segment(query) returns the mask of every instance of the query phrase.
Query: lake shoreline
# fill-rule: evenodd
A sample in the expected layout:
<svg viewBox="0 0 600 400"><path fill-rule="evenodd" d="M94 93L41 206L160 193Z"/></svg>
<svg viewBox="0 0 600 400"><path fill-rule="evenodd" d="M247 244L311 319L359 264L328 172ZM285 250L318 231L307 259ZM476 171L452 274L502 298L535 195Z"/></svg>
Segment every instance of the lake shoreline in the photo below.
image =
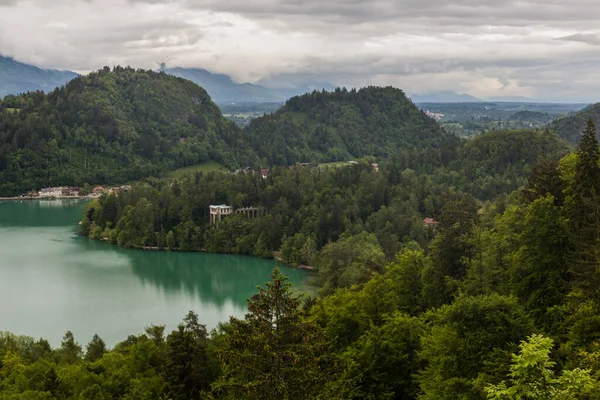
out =
<svg viewBox="0 0 600 400"><path fill-rule="evenodd" d="M124 246L111 242L106 238L96 239L88 235L79 233L80 236L88 238L95 241L102 242L118 246L118 247L127 249L140 250L154 252L169 252L192 253L217 254L242 255L252 257L256 257L256 256L248 254L227 253L209 252L204 249L188 251L176 250L164 248L160 248L156 246ZM266 260L271 260L294 269L304 270L312 273L316 272L316 268L313 266L302 264L292 265L286 262L275 254L269 258L262 258Z"/></svg>
<svg viewBox="0 0 600 400"><path fill-rule="evenodd" d="M58 197L48 197L44 198L38 197L0 197L0 201L10 201L29 200L27 201L33 200L46 201L46 200L50 201L55 200L84 200L88 199L88 200L97 198L97 196L60 196Z"/></svg>
<svg viewBox="0 0 600 400"><path fill-rule="evenodd" d="M67 200L27 201L8 201L0 203L0 292L3 298L17 300L0 302L1 329L48 340L55 347L59 347L66 331L71 330L79 343L87 343L97 333L110 348L133 333L142 334L148 324L167 325L166 331L176 330L185 315L192 309L201 316L201 322L210 330L232 317L243 318L248 309L246 300L257 293L257 286L263 286L269 281L275 262L255 257L237 255L140 250L130 249L95 240L77 234L79 221L88 201L79 199ZM277 264L293 285L298 294L314 297L316 291L309 285L310 273Z"/></svg>

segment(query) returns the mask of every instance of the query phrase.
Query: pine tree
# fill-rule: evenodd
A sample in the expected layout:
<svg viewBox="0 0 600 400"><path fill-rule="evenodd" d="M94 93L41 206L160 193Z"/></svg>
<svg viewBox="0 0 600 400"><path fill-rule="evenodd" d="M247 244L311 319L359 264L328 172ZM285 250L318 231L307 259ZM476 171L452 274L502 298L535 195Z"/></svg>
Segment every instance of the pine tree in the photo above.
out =
<svg viewBox="0 0 600 400"><path fill-rule="evenodd" d="M87 345L86 348L86 353L85 357L87 361L94 362L98 360L101 359L104 354L107 351L105 342L95 333L92 339Z"/></svg>
<svg viewBox="0 0 600 400"><path fill-rule="evenodd" d="M171 398L181 400L198 399L203 390L208 390L215 377L215 373L210 368L207 351L207 334L205 326L199 323L198 316L194 312L190 311L182 324L167 337L168 348L167 352L166 375Z"/></svg>
<svg viewBox="0 0 600 400"><path fill-rule="evenodd" d="M570 225L570 236L574 250L572 262L572 269L575 288L582 290L586 295L594 296L600 287L600 274L598 268L600 264L600 174L600 150L596 136L596 127L593 121L589 120L579 144L577 153L578 157L575 169L575 175L572 190L572 197L568 209Z"/></svg>
<svg viewBox="0 0 600 400"><path fill-rule="evenodd" d="M248 301L248 313L243 321L232 317L230 323L231 330L226 339L227 345L221 354L225 377L213 387L220 394L229 394L232 398L271 399L297 399L338 398L332 393L323 394L336 378L335 360L328 353L328 348L319 329L314 323L303 320L300 308L300 298L293 295L290 289L291 285L276 267L270 282Z"/></svg>
<svg viewBox="0 0 600 400"><path fill-rule="evenodd" d="M523 193L528 202L534 202L536 199L545 197L549 194L553 196L556 206L564 204L564 183L560 175L558 160L544 159L536 163L533 167L530 174L527 179L528 183Z"/></svg>

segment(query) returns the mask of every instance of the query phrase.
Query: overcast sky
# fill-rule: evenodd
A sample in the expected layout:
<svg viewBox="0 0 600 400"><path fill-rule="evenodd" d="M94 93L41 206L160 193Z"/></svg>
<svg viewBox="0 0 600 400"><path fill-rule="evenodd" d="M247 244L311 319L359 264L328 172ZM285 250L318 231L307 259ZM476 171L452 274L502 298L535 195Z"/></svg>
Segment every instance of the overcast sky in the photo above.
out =
<svg viewBox="0 0 600 400"><path fill-rule="evenodd" d="M18 60L49 68L69 69L82 72L119 64L145 68L156 68L158 62L168 59L168 66L197 67L228 74L239 82L258 82L261 78L289 73L317 74L322 80L349 87L369 85L394 85L410 93L448 90L480 96L526 96L551 100L600 101L600 6L597 0L228 0L0 0L0 54L13 56Z"/></svg>

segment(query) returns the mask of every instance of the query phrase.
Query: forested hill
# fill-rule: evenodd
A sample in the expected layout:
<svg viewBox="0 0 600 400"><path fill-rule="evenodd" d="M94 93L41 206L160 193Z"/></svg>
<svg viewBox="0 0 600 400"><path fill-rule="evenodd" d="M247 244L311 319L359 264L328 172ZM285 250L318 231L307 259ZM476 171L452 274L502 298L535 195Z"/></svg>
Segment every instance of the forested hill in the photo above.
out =
<svg viewBox="0 0 600 400"><path fill-rule="evenodd" d="M0 56L0 99L9 94L17 94L32 91L42 91L49 92L73 79L77 77L77 73L69 71L49 70L41 69L32 65L22 63L8 57Z"/></svg>
<svg viewBox="0 0 600 400"><path fill-rule="evenodd" d="M569 115L554 121L549 124L549 128L561 137L574 144L578 143L581 136L581 133L585 127L589 119L592 119L596 124L600 124L600 103L595 103L572 115Z"/></svg>
<svg viewBox="0 0 600 400"><path fill-rule="evenodd" d="M189 81L162 73L117 67L112 70L106 68L76 79L47 95L37 92L16 96L7 96L0 105L0 195L18 194L30 189L51 185L81 185L86 182L116 183L159 174L163 169L171 169L202 162L212 159L231 167L237 166L236 149L241 148L241 130L223 117L219 109L211 100L206 91Z"/></svg>
<svg viewBox="0 0 600 400"><path fill-rule="evenodd" d="M321 162L347 160L353 157L372 156L386 156L401 148L422 147L455 147L459 142L457 138L443 132L436 122L428 117L409 100L402 90L393 88L368 87L358 90L337 89L333 92L315 92L292 98L278 111L254 120L245 131L246 138L252 148L256 150L263 163L270 164L293 164L297 162Z"/></svg>

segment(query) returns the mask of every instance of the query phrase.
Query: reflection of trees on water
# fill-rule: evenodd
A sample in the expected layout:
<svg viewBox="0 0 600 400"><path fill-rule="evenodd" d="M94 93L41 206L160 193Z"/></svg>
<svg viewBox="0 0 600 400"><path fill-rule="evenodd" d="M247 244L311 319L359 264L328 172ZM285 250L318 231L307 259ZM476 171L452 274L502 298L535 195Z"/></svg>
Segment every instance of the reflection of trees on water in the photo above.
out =
<svg viewBox="0 0 600 400"><path fill-rule="evenodd" d="M6 226L40 227L55 226L71 226L76 227L78 222L81 218L86 202L85 200L68 199L60 199L58 200L28 200L6 201L0 202L0 224Z"/></svg>
<svg viewBox="0 0 600 400"><path fill-rule="evenodd" d="M197 298L204 302L212 302L220 307L230 300L234 306L245 308L247 304L245 300L257 292L256 285L262 285L269 280L274 263L270 261L251 257L219 254L165 252L157 252L125 250L132 259L132 270L143 283L149 283L163 290L167 295L183 291L192 297ZM302 271L285 268L284 273L289 276L293 283L300 284L304 281L306 274Z"/></svg>

